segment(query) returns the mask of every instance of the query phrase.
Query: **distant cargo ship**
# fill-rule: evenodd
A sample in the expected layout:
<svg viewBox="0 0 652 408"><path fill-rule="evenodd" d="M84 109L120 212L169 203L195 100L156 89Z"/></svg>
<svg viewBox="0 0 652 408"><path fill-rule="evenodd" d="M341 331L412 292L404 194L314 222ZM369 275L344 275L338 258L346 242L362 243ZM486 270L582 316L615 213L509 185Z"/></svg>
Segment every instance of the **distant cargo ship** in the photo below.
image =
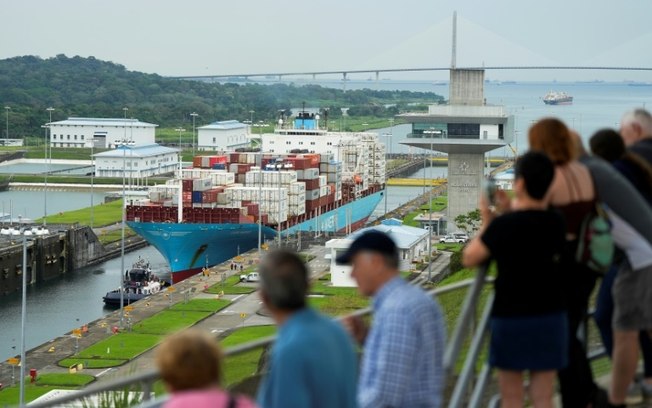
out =
<svg viewBox="0 0 652 408"><path fill-rule="evenodd" d="M564 92L552 92L552 91L544 96L543 100L545 104L550 105L567 105L572 104L573 100L573 96L571 96Z"/></svg>
<svg viewBox="0 0 652 408"><path fill-rule="evenodd" d="M263 239L272 239L281 235L309 232L354 230L363 226L383 196L385 188L385 148L374 133L329 132L318 127L319 116L303 112L294 120L294 126L279 126L273 134L262 135L264 152L233 152L229 154L196 157L193 161L193 168L180 170L177 178L169 181L165 185L150 187L149 199L126 206L126 215L129 226L159 250L169 263L173 282L178 282L200 271L204 266L211 266L235 256L239 253L257 247L259 229ZM296 146L306 146L310 149L296 149Z"/></svg>

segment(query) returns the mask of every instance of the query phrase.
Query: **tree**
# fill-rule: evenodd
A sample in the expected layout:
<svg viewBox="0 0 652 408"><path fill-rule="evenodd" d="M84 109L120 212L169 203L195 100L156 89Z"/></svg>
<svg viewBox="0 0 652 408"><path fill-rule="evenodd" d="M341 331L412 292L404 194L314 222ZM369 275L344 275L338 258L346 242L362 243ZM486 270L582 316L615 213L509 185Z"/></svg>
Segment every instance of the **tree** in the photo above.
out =
<svg viewBox="0 0 652 408"><path fill-rule="evenodd" d="M479 209L476 209L466 214L461 214L455 217L454 221L457 226L468 234L470 234L478 230L480 226L481 222L481 217Z"/></svg>

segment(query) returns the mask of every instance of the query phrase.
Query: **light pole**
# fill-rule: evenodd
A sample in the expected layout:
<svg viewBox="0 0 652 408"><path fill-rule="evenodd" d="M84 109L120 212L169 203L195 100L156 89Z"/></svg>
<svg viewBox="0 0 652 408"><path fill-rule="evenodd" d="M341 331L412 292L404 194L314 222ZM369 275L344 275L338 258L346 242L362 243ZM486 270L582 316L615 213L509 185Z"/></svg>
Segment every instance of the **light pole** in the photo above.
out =
<svg viewBox="0 0 652 408"><path fill-rule="evenodd" d="M261 218L262 213L260 210L260 206L259 204L258 217L258 253L259 259L262 259L262 216ZM263 203L262 196L262 186L263 182L262 177L263 171L262 167L263 157L263 152L261 147L259 154L260 161L259 162L259 181L258 179L259 185L259 203Z"/></svg>
<svg viewBox="0 0 652 408"><path fill-rule="evenodd" d="M253 124L253 114L256 112L253 110L251 110L249 111L250 115L250 119L249 124L250 122L250 129ZM250 132L251 134L251 131Z"/></svg>
<svg viewBox="0 0 652 408"><path fill-rule="evenodd" d="M29 230L9 228L10 229L3 229L1 234L15 236L22 235L22 288L21 311L21 344L20 371L19 406L24 406L25 390L25 368L26 364L25 360L26 356L25 338L26 316L26 297L27 275L27 241L28 237L34 234Z"/></svg>
<svg viewBox="0 0 652 408"><path fill-rule="evenodd" d="M179 149L181 149L181 144L182 132L186 131L185 130L184 128L176 128L175 131L179 132Z"/></svg>
<svg viewBox="0 0 652 408"><path fill-rule="evenodd" d="M429 204L429 217L428 252L428 281L431 282L432 272L432 232L433 228L432 223L432 192L433 188L432 181L432 177L430 177L430 187L428 196ZM428 153L428 160L430 160L430 155L433 150L433 138L432 140L434 134L441 134L441 131L436 130L432 127L427 130L423 132L429 135L430 141L430 150ZM424 190L425 188L425 172L424 170ZM430 164L432 167L432 162Z"/></svg>
<svg viewBox="0 0 652 408"><path fill-rule="evenodd" d="M193 128L193 132L192 151L192 155L194 158L195 154L195 142L196 134L195 136L196 128L195 121L198 114L194 112L193 112L189 115L192 116Z"/></svg>
<svg viewBox="0 0 652 408"><path fill-rule="evenodd" d="M120 282L119 291L120 289L120 327L124 327L124 295L123 274L125 270L124 256L125 254L125 236L126 214L125 178L126 168L126 148L133 143L125 139L118 141L118 145L123 149L123 169L122 192L122 198L123 202L122 209L121 238L121 259ZM126 133L126 126L125 131Z"/></svg>
<svg viewBox="0 0 652 408"><path fill-rule="evenodd" d="M44 185L45 183L44 200L44 210L43 227L46 227L47 223L46 221L47 215L47 194L48 188L47 181L47 177L50 169L49 166L47 151L48 150L47 145L49 143L46 143L46 165L45 180ZM49 114L49 121L47 125L47 131L48 137L46 138L51 140L52 135L51 134L52 112L55 110L52 106L45 109Z"/></svg>
<svg viewBox="0 0 652 408"><path fill-rule="evenodd" d="M388 166L388 161L391 156L391 146L393 139L393 134L392 129L394 120L390 118L390 133L386 133L382 135L388 138L388 144L389 150L386 149L386 164L385 173L386 171L385 177L387 180ZM385 181L385 204L384 215L387 216L388 206L388 189Z"/></svg>
<svg viewBox="0 0 652 408"><path fill-rule="evenodd" d="M9 106L5 106L4 108L6 112L6 134L5 138L8 139L9 137L9 112L11 109L11 107Z"/></svg>
<svg viewBox="0 0 652 408"><path fill-rule="evenodd" d="M94 138L90 140L91 142L91 186L90 209L90 228L93 229L94 223L94 174L95 170L94 153L94 148L95 140Z"/></svg>

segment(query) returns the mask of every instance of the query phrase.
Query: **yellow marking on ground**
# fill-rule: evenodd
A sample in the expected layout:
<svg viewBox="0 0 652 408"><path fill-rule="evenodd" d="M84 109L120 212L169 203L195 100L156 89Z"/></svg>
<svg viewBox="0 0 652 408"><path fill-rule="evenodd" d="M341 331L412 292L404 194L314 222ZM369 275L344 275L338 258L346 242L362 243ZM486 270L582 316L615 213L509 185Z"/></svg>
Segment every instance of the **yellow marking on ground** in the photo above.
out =
<svg viewBox="0 0 652 408"><path fill-rule="evenodd" d="M386 181L386 185L393 186L424 186L424 179L420 178L419 179L413 178L391 178ZM438 178L436 179L425 179L425 186L439 186L445 184L448 180L444 178Z"/></svg>

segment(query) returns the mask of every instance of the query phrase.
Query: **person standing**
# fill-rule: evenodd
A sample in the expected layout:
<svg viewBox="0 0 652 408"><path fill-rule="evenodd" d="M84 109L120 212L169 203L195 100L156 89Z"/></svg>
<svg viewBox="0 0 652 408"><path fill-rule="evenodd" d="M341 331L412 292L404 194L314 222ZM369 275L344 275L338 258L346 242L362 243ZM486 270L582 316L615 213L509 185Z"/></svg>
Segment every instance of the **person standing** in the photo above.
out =
<svg viewBox="0 0 652 408"><path fill-rule="evenodd" d="M435 300L418 287L410 285L399 276L399 259L397 247L391 238L379 231L370 231L363 234L353 241L349 248L335 260L339 263L352 265L352 277L357 282L359 293L373 297L373 323L370 330L359 317L349 317L343 321L355 340L365 345L358 388L358 403L361 408L384 407L438 407L442 405L442 392L444 384L443 357L445 345L445 326L440 308Z"/></svg>
<svg viewBox="0 0 652 408"><path fill-rule="evenodd" d="M306 299L309 287L309 275L307 267L297 255L288 251L274 251L265 256L259 267L261 298L273 318L279 326L278 337L271 351L269 370L260 387L257 400L259 405L264 408L328 408L333 407L352 408L356 407L357 362L352 341L340 324L308 307Z"/></svg>
<svg viewBox="0 0 652 408"><path fill-rule="evenodd" d="M463 264L467 267L474 267L494 259L497 264L498 273L495 283L495 298L491 313L490 364L498 369L498 378L502 407L523 407L524 401L523 372L529 371L530 385L528 389L531 403L536 407L553 407L555 373L568 364L568 326L563 287L558 283L564 279L559 262L565 245L565 228L563 218L556 212L548 210L546 194L554 176L554 165L544 154L529 152L519 158L515 167L514 193L515 198L510 211L498 216L489 210L487 200L483 199L480 205L483 222L481 229L463 251ZM503 202L509 202L503 194Z"/></svg>

